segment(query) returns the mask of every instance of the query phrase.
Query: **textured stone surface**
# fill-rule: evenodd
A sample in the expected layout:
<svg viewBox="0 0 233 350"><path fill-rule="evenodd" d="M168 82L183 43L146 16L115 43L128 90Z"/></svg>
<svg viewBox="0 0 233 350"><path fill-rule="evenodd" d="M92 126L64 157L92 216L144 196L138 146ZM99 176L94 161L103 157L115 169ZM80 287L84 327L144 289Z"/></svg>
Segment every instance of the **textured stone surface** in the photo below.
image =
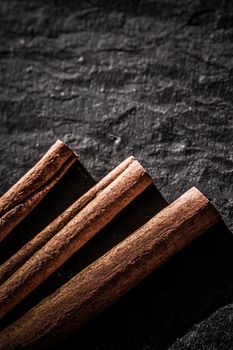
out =
<svg viewBox="0 0 233 350"><path fill-rule="evenodd" d="M198 349L232 349L233 320L232 313L233 315L233 306L231 306L222 308L217 311L211 316L206 320L195 326L193 328L183 339L177 341L169 350L180 350L184 349L186 350L195 348ZM221 337L221 342L219 341Z"/></svg>
<svg viewBox="0 0 233 350"><path fill-rule="evenodd" d="M231 213L233 208L233 101L233 13L231 1L175 1L170 0L148 1L102 1L71 1L55 0L7 1L1 0L0 5L0 148L1 155L0 174L0 192L2 193L19 178L59 136L80 154L83 163L95 178L99 179L129 154L135 155L149 170L165 198L170 201L177 197L192 185L196 185L214 202L232 232L233 226ZM131 335L133 348L144 349L161 349L169 347L178 337L185 336L173 345L172 349L229 349L233 347L232 328L232 307L226 306L232 302L233 288L230 276L232 272L232 236L227 232L219 243L217 232L213 239L204 238L158 272L155 280L162 285L155 294L162 300L153 313L160 315L152 324L144 320L148 331ZM177 280L182 284L183 278L188 280L185 291L191 295L174 303L170 289L177 298L176 278L171 285L164 279L172 273L177 274ZM113 348L114 339L103 340L103 334L93 336L96 346L90 339L89 349L106 349ZM181 262L191 265L186 270ZM119 341L116 346L122 349L123 343ZM193 302L196 307L190 307L189 302ZM192 280L198 285L193 289ZM174 272L171 263L178 268ZM126 298L122 303L128 306ZM189 315L196 312L196 318Z"/></svg>

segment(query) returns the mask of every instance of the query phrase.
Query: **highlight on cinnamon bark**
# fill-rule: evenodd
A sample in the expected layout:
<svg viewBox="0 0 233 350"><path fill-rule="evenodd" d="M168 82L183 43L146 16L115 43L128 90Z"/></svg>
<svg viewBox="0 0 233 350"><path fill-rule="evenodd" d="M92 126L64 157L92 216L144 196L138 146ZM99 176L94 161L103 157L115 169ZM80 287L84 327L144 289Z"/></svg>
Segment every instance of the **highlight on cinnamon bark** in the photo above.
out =
<svg viewBox="0 0 233 350"><path fill-rule="evenodd" d="M101 191L97 193L95 198L90 202L65 226L58 232L39 250L6 281L0 287L0 319L23 299L57 269L73 254L79 249L108 223L125 207L151 184L152 180L146 171L137 160L133 159L125 170L121 173Z"/></svg>
<svg viewBox="0 0 233 350"><path fill-rule="evenodd" d="M14 185L0 198L0 241L2 241L18 223L22 221L39 203L43 198L54 186L70 167L74 162L77 156L68 146L61 141L59 139L36 164L31 170L30 170Z"/></svg>
<svg viewBox="0 0 233 350"><path fill-rule="evenodd" d="M37 251L42 247L76 215L89 203L106 187L122 173L135 159L131 156L121 163L106 176L88 191L80 198L76 201L67 209L51 223L31 240L26 244L15 254L4 263L0 267L0 285L8 278L21 266Z"/></svg>
<svg viewBox="0 0 233 350"><path fill-rule="evenodd" d="M9 350L23 347L50 349L70 335L119 298L168 259L183 248L220 219L220 215L204 195L195 188L192 188L164 209L131 235L74 277L54 293L42 301L10 326L0 333L0 339L1 349Z"/></svg>

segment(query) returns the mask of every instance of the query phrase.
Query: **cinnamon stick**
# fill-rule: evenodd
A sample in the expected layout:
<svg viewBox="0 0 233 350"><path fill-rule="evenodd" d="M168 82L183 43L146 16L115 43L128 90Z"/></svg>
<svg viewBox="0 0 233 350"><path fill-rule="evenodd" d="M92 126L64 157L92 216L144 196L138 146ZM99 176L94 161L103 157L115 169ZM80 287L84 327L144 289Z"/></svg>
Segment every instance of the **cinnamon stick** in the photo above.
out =
<svg viewBox="0 0 233 350"><path fill-rule="evenodd" d="M126 206L147 187L152 183L152 180L143 167L135 160L121 173L121 174L102 191L65 226L53 237L7 280L0 286L0 319L24 298L67 260L73 254L108 223Z"/></svg>
<svg viewBox="0 0 233 350"><path fill-rule="evenodd" d="M0 240L1 242L19 222L21 222L54 186L74 162L77 156L74 152L65 145L62 141L58 140L37 163L34 167L30 170L14 185L0 198Z"/></svg>
<svg viewBox="0 0 233 350"><path fill-rule="evenodd" d="M0 266L0 285L8 278L21 266L37 251L43 246L59 231L85 207L89 203L106 187L116 178L134 161L134 157L129 157L119 165L100 181L75 202L43 230L39 233L30 241L22 247L19 251Z"/></svg>
<svg viewBox="0 0 233 350"><path fill-rule="evenodd" d="M1 349L12 349L29 347L35 349L50 349L78 329L124 294L154 270L220 219L220 215L204 195L195 188L191 189L162 211L131 235L74 277L54 293L30 310L18 320L0 333L0 339Z"/></svg>

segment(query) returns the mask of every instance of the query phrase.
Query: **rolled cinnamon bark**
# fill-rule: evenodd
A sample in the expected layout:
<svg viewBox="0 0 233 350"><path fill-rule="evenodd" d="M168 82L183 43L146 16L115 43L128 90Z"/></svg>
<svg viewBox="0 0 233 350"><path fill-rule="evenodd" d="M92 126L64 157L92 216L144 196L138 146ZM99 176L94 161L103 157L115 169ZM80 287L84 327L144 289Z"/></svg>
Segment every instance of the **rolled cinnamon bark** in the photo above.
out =
<svg viewBox="0 0 233 350"><path fill-rule="evenodd" d="M18 348L49 349L53 348L68 336L81 327L96 315L119 298L154 270L220 219L220 215L204 195L195 188L191 189L159 213L139 229L73 278L54 293L29 311L13 324L0 333L1 350L9 350Z"/></svg>
<svg viewBox="0 0 233 350"><path fill-rule="evenodd" d="M89 203L106 187L122 173L135 159L131 156L124 161L120 164L106 176L76 201L66 210L51 223L43 230L39 233L30 241L22 247L19 251L0 266L0 285L8 278L21 266L37 251L42 247L59 231L85 207Z"/></svg>
<svg viewBox="0 0 233 350"><path fill-rule="evenodd" d="M0 319L40 284L69 258L73 254L108 223L126 206L147 187L152 183L152 179L138 161L134 160L126 169L88 204L64 227L53 237L23 265L7 280L0 286Z"/></svg>
<svg viewBox="0 0 233 350"><path fill-rule="evenodd" d="M62 141L58 140L37 163L34 167L30 170L14 185L0 198L0 242L10 233L12 229L28 215L39 203L43 198L54 186L74 162L78 155L74 152L65 144Z"/></svg>

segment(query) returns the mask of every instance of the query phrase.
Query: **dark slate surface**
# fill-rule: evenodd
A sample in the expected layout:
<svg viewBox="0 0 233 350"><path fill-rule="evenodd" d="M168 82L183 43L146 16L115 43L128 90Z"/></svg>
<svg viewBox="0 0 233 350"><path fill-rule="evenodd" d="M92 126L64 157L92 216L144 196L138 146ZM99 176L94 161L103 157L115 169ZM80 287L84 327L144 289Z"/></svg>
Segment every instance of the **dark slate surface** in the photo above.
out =
<svg viewBox="0 0 233 350"><path fill-rule="evenodd" d="M168 201L172 201L192 185L198 186L216 205L229 229L221 223L171 260L75 336L80 349L191 349L233 349L233 316L231 304L233 300L233 248L232 237L233 223L231 214L233 206L233 157L232 153L233 139L233 9L231 1L175 1L170 0L150 1L38 1L6 1L0 0L0 150L1 154L0 175L0 188L1 194L19 178L59 136L80 154L82 162L95 178L99 179L129 154L133 154L147 167L154 178L158 188Z"/></svg>

